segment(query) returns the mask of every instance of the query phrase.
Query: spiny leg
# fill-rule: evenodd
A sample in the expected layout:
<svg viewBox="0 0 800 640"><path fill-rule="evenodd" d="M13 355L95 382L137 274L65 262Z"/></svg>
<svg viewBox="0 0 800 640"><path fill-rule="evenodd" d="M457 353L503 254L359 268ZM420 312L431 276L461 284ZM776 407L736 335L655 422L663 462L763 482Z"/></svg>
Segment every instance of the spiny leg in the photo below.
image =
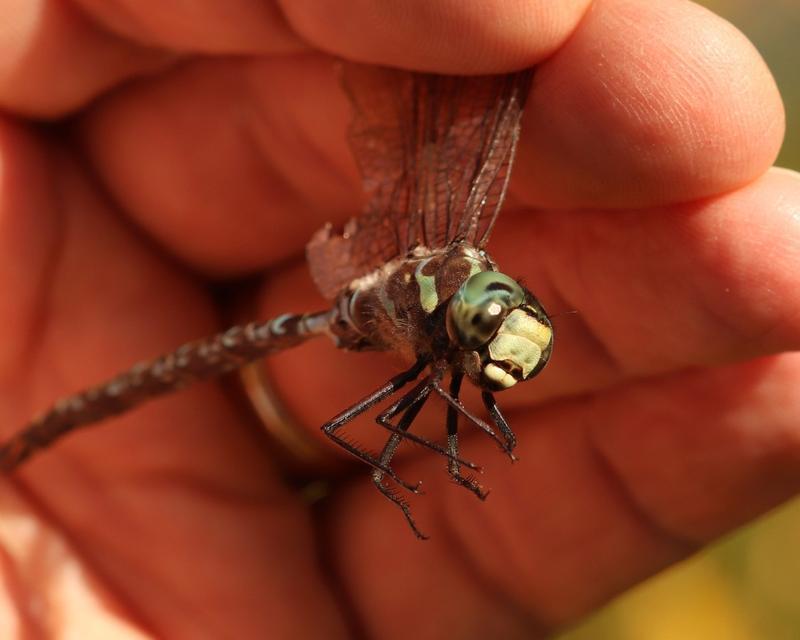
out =
<svg viewBox="0 0 800 640"><path fill-rule="evenodd" d="M448 461L448 472L456 483L466 488L476 495L479 499L484 500L488 494L478 482L473 477L461 475L458 453L458 411L448 402L446 423L448 448L450 455ZM455 372L452 376L449 392L454 399L458 399L463 375Z"/></svg>
<svg viewBox="0 0 800 640"><path fill-rule="evenodd" d="M516 436L501 413L497 405L493 394L485 391L481 394L484 405L488 411L493 422L501 431L506 441L506 446L509 451L513 450L516 446Z"/></svg>
<svg viewBox="0 0 800 640"><path fill-rule="evenodd" d="M414 485L408 483L399 478L392 469L382 463L367 451L358 445L347 440L336 433L341 428L359 415L395 393L409 382L415 379L428 363L426 359L420 359L410 369L395 376L382 386L323 425L322 430L330 439L357 458L369 465L374 469L383 471L397 483L413 493L420 493L421 482Z"/></svg>
<svg viewBox="0 0 800 640"><path fill-rule="evenodd" d="M436 452L452 461L465 466L475 471L482 472L481 468L474 463L457 457L453 457L451 451L432 441L394 426L390 421L394 416L404 411L416 401L427 399L433 388L433 376L429 376L410 392L397 401L376 417L376 422L384 428L403 439L409 440Z"/></svg>
<svg viewBox="0 0 800 640"><path fill-rule="evenodd" d="M447 401L449 405L492 438L511 459L513 461L517 460L508 446L507 443L500 439L491 426L470 412L459 399L455 398L441 387L437 382L434 386L434 390Z"/></svg>
<svg viewBox="0 0 800 640"><path fill-rule="evenodd" d="M428 379L416 387L401 400L410 399L406 404L405 412L402 416L394 433L388 439L380 455L380 464L388 468L394 454L406 431L416 418L429 396L431 387ZM420 539L429 539L426 535L419 530L412 516L408 502L383 483L384 470L375 467L372 474L372 478L375 485L381 493L399 507L415 535Z"/></svg>

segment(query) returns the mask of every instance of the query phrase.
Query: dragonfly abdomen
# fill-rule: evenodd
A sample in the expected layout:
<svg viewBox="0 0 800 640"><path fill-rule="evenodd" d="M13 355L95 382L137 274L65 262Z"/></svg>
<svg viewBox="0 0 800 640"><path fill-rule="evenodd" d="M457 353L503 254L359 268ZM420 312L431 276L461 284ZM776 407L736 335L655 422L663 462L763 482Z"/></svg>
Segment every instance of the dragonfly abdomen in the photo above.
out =
<svg viewBox="0 0 800 640"><path fill-rule="evenodd" d="M210 337L185 344L174 351L150 361L139 363L108 381L62 399L55 403L51 409L34 420L0 447L0 471L11 471L38 450L46 447L63 435L79 427L86 426L126 411L147 400L186 386L191 383L215 377L237 369L246 363L271 353L295 346L314 336L328 333L333 314L329 312L298 315L286 314L265 322L236 326Z"/></svg>

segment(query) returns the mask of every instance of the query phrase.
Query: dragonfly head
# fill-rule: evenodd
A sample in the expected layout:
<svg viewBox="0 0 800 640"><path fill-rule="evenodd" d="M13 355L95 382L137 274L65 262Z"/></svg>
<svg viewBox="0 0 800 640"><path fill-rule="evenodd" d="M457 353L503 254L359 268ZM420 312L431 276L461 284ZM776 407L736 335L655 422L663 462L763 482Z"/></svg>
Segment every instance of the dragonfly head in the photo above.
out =
<svg viewBox="0 0 800 640"><path fill-rule="evenodd" d="M449 302L446 318L447 331L450 338L464 354L463 362L466 373L479 387L492 391L504 390L539 373L548 361L552 349L553 335L552 326L543 308L533 295L507 275L492 271L484 271L471 276L461 286Z"/></svg>

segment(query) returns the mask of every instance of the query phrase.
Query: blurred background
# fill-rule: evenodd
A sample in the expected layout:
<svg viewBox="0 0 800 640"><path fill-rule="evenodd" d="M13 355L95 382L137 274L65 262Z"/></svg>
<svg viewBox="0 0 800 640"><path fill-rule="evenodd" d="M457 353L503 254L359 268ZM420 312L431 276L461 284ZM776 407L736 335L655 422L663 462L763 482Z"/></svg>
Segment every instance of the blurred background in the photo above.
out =
<svg viewBox="0 0 800 640"><path fill-rule="evenodd" d="M621 597L579 626L559 636L557 640L800 640L800 498L714 545L704 552L661 574ZM786 138L777 164L800 171L800 0L698 0L701 4L727 19L747 35L759 50L775 76L786 106L787 120Z"/></svg>

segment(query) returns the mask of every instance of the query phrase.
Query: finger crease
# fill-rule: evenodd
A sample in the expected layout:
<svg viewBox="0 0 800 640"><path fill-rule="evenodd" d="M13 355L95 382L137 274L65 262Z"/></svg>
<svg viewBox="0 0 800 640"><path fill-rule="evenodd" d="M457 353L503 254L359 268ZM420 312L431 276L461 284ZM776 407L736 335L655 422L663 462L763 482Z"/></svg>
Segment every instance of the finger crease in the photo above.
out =
<svg viewBox="0 0 800 640"><path fill-rule="evenodd" d="M618 497L626 509L641 526L654 538L658 541L673 549L682 557L690 555L698 550L703 544L674 530L662 522L648 509L644 507L631 489L629 484L597 441L595 429L587 428L584 430L587 447L591 457L596 464L597 471L611 491Z"/></svg>

